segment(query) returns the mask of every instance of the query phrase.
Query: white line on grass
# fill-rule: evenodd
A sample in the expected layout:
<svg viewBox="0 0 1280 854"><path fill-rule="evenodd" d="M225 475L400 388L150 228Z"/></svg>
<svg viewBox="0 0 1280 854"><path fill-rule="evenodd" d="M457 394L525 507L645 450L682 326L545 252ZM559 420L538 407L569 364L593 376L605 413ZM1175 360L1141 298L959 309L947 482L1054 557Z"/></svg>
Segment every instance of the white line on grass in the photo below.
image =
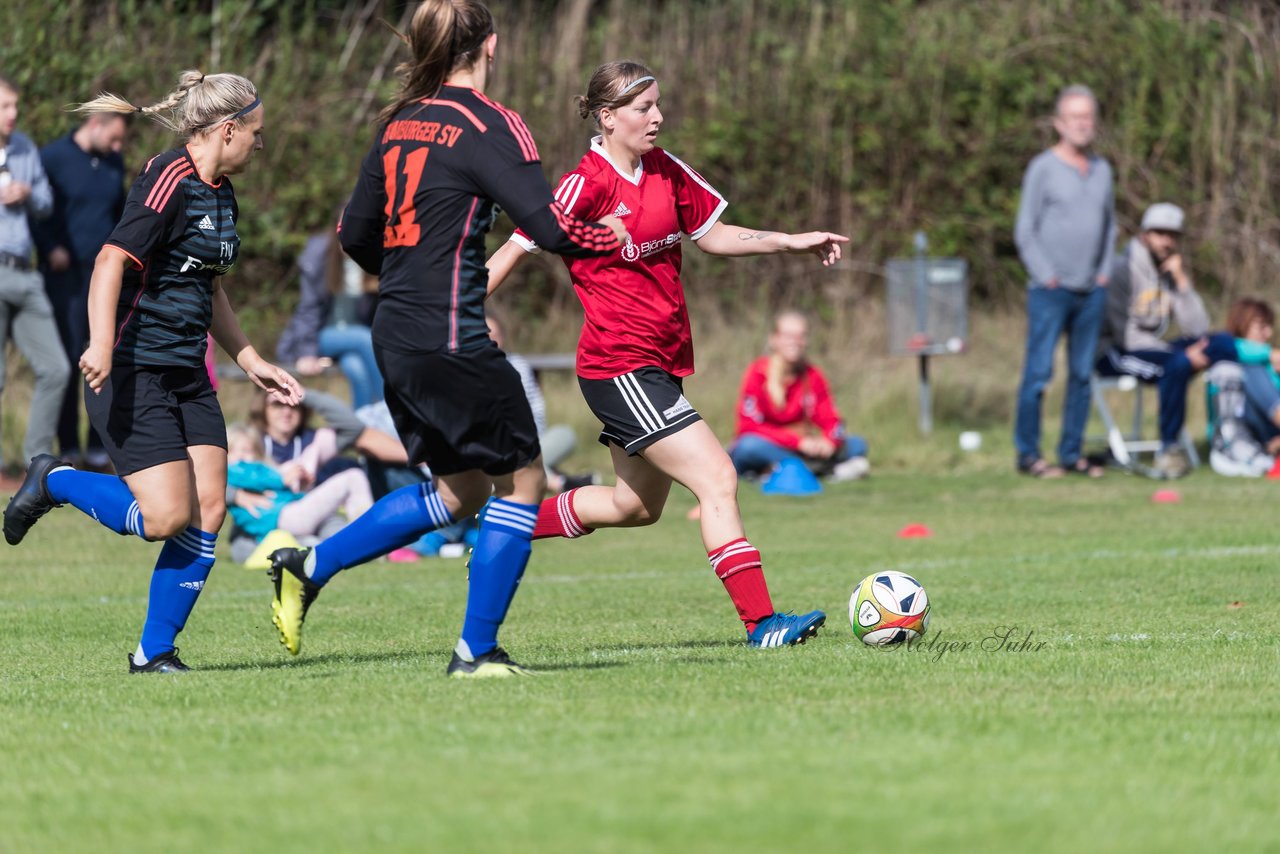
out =
<svg viewBox="0 0 1280 854"><path fill-rule="evenodd" d="M907 571L961 569L978 563L994 567L1004 564L1038 563L1047 560L1102 560L1144 558L1221 558L1255 556L1271 556L1280 554L1280 543L1242 546L1214 546L1141 550L1121 550L1103 549L1045 554L1023 554L997 558L975 558L963 557L930 559L873 565L864 569L869 574L888 570ZM539 575L535 571L524 578L524 584L612 583L662 579L686 573L691 570L681 569L672 571ZM265 583L262 590L209 591L206 595L217 599L239 599L260 598L270 602L270 588ZM134 604L147 602L146 596L100 597L79 599L79 604ZM0 600L0 608L20 607L50 602L56 597L34 598ZM787 573L831 572L830 564L808 564L787 567ZM379 584L361 587L362 591L379 592L403 589L404 584ZM437 575L431 580L455 582L456 576L444 577ZM66 598L56 598L64 607Z"/></svg>

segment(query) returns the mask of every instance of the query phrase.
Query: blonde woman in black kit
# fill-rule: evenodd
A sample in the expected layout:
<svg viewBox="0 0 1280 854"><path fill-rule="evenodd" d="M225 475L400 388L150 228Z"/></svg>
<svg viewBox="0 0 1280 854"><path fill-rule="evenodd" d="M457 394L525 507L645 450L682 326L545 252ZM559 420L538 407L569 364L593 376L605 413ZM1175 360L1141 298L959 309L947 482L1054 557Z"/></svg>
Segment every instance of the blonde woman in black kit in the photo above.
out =
<svg viewBox="0 0 1280 854"><path fill-rule="evenodd" d="M204 365L209 332L255 383L281 401L298 402L301 390L289 374L262 359L243 334L220 281L239 255L238 208L229 175L244 171L262 145L264 108L254 85L241 75L185 72L167 99L143 109L108 94L80 106L84 113L143 113L183 135L184 145L150 158L130 191L122 217L97 258L89 292L90 343L79 364L86 381L86 407L119 477L78 471L47 454L34 458L25 481L6 509L3 528L9 544L17 545L35 522L52 508L69 503L118 533L165 541L152 575L148 611L138 648L129 658L130 672L178 672L187 670L174 645L212 568L217 534L224 520L227 464L225 421Z"/></svg>

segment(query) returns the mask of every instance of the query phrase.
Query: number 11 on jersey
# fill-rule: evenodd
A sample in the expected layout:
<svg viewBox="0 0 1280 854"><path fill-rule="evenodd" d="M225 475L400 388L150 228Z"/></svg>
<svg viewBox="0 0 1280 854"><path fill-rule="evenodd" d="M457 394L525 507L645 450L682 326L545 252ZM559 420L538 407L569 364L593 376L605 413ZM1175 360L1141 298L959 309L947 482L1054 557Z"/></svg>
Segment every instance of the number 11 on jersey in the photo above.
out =
<svg viewBox="0 0 1280 854"><path fill-rule="evenodd" d="M384 234L384 248L390 248L417 245L420 237L420 227L416 222L416 211L414 199L430 150L426 147L417 148L406 155L403 164L403 190L401 194L399 173L401 146L393 146L384 153L383 158L387 201L385 211L387 225Z"/></svg>

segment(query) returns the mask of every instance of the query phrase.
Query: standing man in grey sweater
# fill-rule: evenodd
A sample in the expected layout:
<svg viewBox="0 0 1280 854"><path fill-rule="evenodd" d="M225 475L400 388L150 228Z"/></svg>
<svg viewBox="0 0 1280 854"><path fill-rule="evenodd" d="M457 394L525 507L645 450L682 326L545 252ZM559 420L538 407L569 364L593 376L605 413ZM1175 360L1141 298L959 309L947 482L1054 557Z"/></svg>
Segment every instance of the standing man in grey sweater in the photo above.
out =
<svg viewBox="0 0 1280 854"><path fill-rule="evenodd" d="M0 75L0 395L3 391L5 378L5 349L9 334L30 363L35 377L35 388L29 412L20 468L24 468L32 456L51 453L64 391L69 380L71 368L62 347L43 280L32 261L33 241L27 217L46 218L53 208L53 196L36 147L28 137L16 130L20 95L17 84Z"/></svg>
<svg viewBox="0 0 1280 854"><path fill-rule="evenodd" d="M1112 170L1108 162L1090 150L1096 134L1097 102L1089 88L1077 84L1062 91L1056 100L1054 126L1060 141L1031 160L1024 176L1015 233L1019 255L1029 275L1027 348L1017 403L1015 438L1018 470L1037 477L1059 477L1066 471L1097 477L1103 472L1082 456L1083 435L1089 411L1090 381L1105 304L1116 232ZM1041 451L1042 398L1052 374L1054 348L1064 331L1067 336L1068 373L1057 466L1048 463Z"/></svg>

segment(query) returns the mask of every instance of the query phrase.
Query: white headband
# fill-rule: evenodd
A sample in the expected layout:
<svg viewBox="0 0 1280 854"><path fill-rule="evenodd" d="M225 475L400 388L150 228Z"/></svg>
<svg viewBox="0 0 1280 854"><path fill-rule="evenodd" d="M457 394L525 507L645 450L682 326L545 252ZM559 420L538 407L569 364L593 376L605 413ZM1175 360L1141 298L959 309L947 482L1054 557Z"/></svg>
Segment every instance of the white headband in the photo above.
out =
<svg viewBox="0 0 1280 854"><path fill-rule="evenodd" d="M621 98L641 84L648 82L656 82L656 78L653 76L644 76L634 81L626 87L619 93L618 97Z"/></svg>

